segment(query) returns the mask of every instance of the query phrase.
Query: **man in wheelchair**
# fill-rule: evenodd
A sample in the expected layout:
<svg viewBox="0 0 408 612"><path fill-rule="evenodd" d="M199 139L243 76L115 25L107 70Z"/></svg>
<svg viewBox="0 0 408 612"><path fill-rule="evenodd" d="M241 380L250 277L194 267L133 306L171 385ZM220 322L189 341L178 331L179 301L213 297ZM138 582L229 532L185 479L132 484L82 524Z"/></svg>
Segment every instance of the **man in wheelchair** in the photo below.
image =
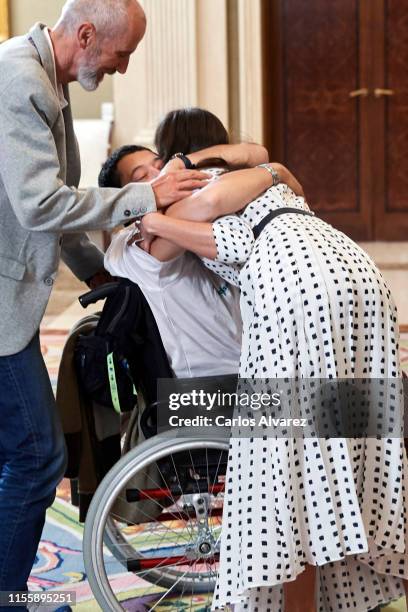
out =
<svg viewBox="0 0 408 612"><path fill-rule="evenodd" d="M138 242L131 246L127 244L134 228L126 228L114 236L105 258L105 266L112 276L129 279L139 286L148 302L157 324L170 365L175 377L184 378L237 373L241 344L241 318L239 306L239 292L206 268L196 256L190 253L176 252L174 257L158 258L142 249ZM138 170L150 155L150 165L154 168L156 156L151 151L136 150L118 161L119 167L130 158L136 169L129 178L141 171L142 181L148 180L149 174L143 174L144 170ZM114 179L102 171L100 185L104 187L110 187ZM122 186L126 185L124 173L119 174Z"/></svg>

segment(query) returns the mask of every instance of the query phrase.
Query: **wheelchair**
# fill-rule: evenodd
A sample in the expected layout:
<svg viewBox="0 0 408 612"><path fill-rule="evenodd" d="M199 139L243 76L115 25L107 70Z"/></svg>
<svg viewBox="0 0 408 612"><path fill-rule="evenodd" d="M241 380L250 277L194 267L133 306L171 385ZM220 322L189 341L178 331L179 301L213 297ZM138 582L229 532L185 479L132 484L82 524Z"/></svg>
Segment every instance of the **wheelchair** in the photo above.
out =
<svg viewBox="0 0 408 612"><path fill-rule="evenodd" d="M105 476L95 492L87 514L84 531L83 550L85 567L91 590L103 611L184 609L210 610L218 569L226 469L228 456L229 440L225 433L216 433L204 429L197 434L185 427L157 434L157 411L161 408L157 401L145 407L141 416L133 413L126 435L121 458ZM84 307L106 297L115 287L94 290L79 300ZM228 391L235 390L237 377L231 375L228 379Z"/></svg>

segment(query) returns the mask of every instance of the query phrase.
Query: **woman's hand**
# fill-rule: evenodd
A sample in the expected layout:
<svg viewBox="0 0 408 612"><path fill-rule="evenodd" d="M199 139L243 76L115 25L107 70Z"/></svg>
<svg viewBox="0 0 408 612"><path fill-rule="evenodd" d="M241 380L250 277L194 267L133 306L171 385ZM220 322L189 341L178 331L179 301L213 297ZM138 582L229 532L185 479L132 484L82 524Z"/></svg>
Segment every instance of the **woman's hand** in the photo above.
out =
<svg viewBox="0 0 408 612"><path fill-rule="evenodd" d="M152 244L156 237L154 233L150 231L149 226L149 220L145 218L150 216L148 213L142 220L140 226L140 233L143 240L140 244L140 248L141 248L145 251L150 254ZM149 213L159 215L162 213Z"/></svg>
<svg viewBox="0 0 408 612"><path fill-rule="evenodd" d="M136 244L146 252L150 253L151 245L155 237L154 233L152 232L150 222L148 218L155 215L160 215L163 213L157 212L153 212L146 215L140 220L135 224L135 229L128 240L127 245L130 246Z"/></svg>
<svg viewBox="0 0 408 612"><path fill-rule="evenodd" d="M271 166L278 172L281 182L287 184L290 189L298 196L305 198L305 195L302 186L293 174L283 165L279 163L270 163L269 165Z"/></svg>

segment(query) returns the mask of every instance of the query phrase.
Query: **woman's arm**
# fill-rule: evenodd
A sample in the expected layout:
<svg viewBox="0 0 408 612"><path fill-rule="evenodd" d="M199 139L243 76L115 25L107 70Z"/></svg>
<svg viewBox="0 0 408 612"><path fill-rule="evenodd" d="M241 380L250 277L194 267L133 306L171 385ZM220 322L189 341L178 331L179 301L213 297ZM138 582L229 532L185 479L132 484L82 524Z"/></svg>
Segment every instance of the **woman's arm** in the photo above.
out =
<svg viewBox="0 0 408 612"><path fill-rule="evenodd" d="M167 209L165 215L155 216L143 227L150 236L155 235L159 237L150 244L150 253L161 261L167 261L176 257L185 249L190 250L203 257L210 259L216 257L215 243L212 234L206 222L211 222L219 217L237 212L261 195L272 183L271 174L264 168L251 168L225 174L215 181L211 182L203 188L177 203ZM292 176L287 169L279 164L270 164L273 168L278 170L281 179L288 179L287 173ZM200 222L199 227L186 223L177 225L177 220L193 221ZM155 219L154 227L159 231L155 234L153 230L153 218ZM298 182L298 193L303 192ZM170 223L167 219L175 221ZM157 219L161 216L165 219Z"/></svg>
<svg viewBox="0 0 408 612"><path fill-rule="evenodd" d="M222 217L213 223L204 223L167 217L158 213L150 213L144 217L142 221L143 232L146 237L156 236L172 242L185 250L190 251L205 259L214 260L231 265L238 265L245 262L252 250L254 239L252 228L244 221L235 215Z"/></svg>
<svg viewBox="0 0 408 612"><path fill-rule="evenodd" d="M269 155L267 149L261 145L253 143L240 143L231 145L218 145L201 151L188 154L188 157L192 163L196 165L207 159L220 158L224 160L231 169L250 168L269 161Z"/></svg>
<svg viewBox="0 0 408 612"><path fill-rule="evenodd" d="M212 181L199 191L169 207L165 214L173 217L201 221L212 221L221 216L238 212L272 185L271 174L264 168L257 167L224 174L216 181ZM288 185L296 195L304 197L303 189L295 177L283 165L276 163L271 163L268 165L277 171L280 178L280 182Z"/></svg>
<svg viewBox="0 0 408 612"><path fill-rule="evenodd" d="M149 214L145 216L141 225L143 235L148 239L154 236L157 237L153 242L150 249L150 253L157 259L161 261L165 261L173 258L185 250L191 251L200 256L210 259L215 259L217 252L211 223L203 223L173 218L158 214Z"/></svg>
<svg viewBox="0 0 408 612"><path fill-rule="evenodd" d="M171 217L204 222L210 222L221 216L238 212L272 186L273 180L270 172L263 168L256 167L227 173L210 182L203 188L173 205L166 210L166 215Z"/></svg>
<svg viewBox="0 0 408 612"><path fill-rule="evenodd" d="M142 224L143 231L159 237L150 244L149 253L160 261L167 261L177 256L185 249L198 252L189 246L196 243L184 241L185 233L189 233L188 239L193 235L199 242L201 250L198 254L211 259L215 243L209 244L212 234L211 225L204 223L213 221L218 217L223 215L224 211L235 210L240 210L270 187L272 182L271 174L263 168L253 168L225 174L202 189L168 209L165 215L157 215L167 219L156 219L154 227L160 227L160 231L165 233L155 233L151 224ZM179 219L192 222L202 222L198 228L196 224L180 226L176 224ZM171 231L172 239L166 234ZM176 222L170 224L170 219ZM207 235L204 229L207 225Z"/></svg>

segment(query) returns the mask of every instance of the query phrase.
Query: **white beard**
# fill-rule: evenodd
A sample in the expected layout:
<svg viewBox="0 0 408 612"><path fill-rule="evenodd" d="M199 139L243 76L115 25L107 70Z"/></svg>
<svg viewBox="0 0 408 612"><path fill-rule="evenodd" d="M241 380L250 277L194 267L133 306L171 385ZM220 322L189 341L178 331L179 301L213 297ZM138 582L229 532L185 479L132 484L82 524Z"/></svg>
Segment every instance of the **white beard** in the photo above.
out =
<svg viewBox="0 0 408 612"><path fill-rule="evenodd" d="M99 49L91 55L93 56L86 61L85 61L79 66L78 71L77 80L82 87L88 92L95 91L98 87L102 79L98 78L97 60L100 56L100 51Z"/></svg>
<svg viewBox="0 0 408 612"><path fill-rule="evenodd" d="M87 91L91 92L96 90L101 82L95 70L88 66L80 66L78 72L77 80L82 87Z"/></svg>

